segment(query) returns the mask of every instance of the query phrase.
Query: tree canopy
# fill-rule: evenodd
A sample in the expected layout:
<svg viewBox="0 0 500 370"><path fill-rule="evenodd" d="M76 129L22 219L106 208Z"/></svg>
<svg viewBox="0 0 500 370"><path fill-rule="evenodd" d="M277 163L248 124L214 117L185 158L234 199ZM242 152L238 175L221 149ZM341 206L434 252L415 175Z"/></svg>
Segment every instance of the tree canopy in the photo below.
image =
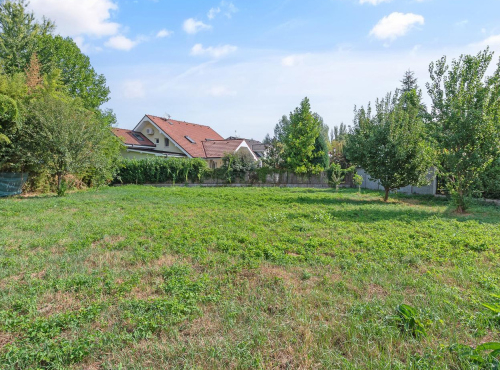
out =
<svg viewBox="0 0 500 370"><path fill-rule="evenodd" d="M487 49L475 55L462 55L459 59L453 60L449 66L445 56L429 66L431 82L427 84L427 89L432 101L430 126L439 157L438 164L440 172L446 179L448 188L457 203L457 210L461 212L467 207L466 200L471 194L474 184L479 177L498 156L500 151L500 62L491 76L485 76L493 58L493 53Z"/></svg>
<svg viewBox="0 0 500 370"><path fill-rule="evenodd" d="M407 92L402 92L398 90L382 99L376 101L374 115L370 104L366 109L362 107L355 111L354 126L348 136L345 150L347 158L352 162L363 168L373 180L378 180L385 190L384 200L387 201L390 191L410 185L422 185L428 181L427 176L432 165L432 150L425 137L425 125L420 114L420 102L419 93L414 89Z"/></svg>

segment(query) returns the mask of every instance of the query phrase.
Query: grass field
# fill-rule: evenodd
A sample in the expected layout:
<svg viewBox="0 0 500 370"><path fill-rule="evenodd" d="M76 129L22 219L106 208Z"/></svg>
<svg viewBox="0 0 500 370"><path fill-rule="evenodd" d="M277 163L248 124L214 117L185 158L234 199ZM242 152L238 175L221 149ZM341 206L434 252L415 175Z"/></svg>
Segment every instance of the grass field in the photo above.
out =
<svg viewBox="0 0 500 370"><path fill-rule="evenodd" d="M85 369L467 369L475 367L469 347L500 339L500 317L483 305L500 301L500 207L475 204L468 215L455 215L445 199L397 196L385 205L379 193L344 190L337 193L330 190L259 188L159 188L131 186L73 193L65 197L16 198L0 200L0 369L54 368ZM484 351L478 358L484 368L495 360ZM406 317L397 310L404 303L416 309Z"/></svg>

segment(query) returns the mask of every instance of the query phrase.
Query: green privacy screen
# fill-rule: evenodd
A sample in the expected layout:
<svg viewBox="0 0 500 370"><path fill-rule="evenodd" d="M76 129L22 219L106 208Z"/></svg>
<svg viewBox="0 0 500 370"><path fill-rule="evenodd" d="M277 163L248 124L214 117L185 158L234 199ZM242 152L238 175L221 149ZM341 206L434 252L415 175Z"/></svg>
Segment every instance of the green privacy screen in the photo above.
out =
<svg viewBox="0 0 500 370"><path fill-rule="evenodd" d="M13 195L21 194L23 185L24 185L28 178L28 173L0 173L0 197L12 196Z"/></svg>

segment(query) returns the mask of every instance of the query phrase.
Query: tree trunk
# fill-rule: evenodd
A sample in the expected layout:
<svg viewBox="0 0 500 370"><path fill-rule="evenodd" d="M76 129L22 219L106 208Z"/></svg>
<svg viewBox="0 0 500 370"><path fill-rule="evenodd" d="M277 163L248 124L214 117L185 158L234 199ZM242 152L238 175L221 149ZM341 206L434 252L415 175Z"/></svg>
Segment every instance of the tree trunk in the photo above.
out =
<svg viewBox="0 0 500 370"><path fill-rule="evenodd" d="M387 202L388 201L390 189L389 188L385 188L384 202Z"/></svg>
<svg viewBox="0 0 500 370"><path fill-rule="evenodd" d="M58 194L61 190L62 176L62 175L63 174L59 173L57 175L57 184Z"/></svg>

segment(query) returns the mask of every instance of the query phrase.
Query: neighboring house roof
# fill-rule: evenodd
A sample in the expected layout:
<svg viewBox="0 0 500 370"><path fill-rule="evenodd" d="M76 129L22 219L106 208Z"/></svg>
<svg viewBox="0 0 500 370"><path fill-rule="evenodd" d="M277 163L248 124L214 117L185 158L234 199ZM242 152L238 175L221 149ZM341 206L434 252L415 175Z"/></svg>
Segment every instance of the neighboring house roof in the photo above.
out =
<svg viewBox="0 0 500 370"><path fill-rule="evenodd" d="M220 140L204 141L203 146L206 154L206 158L219 158L223 157L226 153L233 153L241 146L244 140Z"/></svg>
<svg viewBox="0 0 500 370"><path fill-rule="evenodd" d="M223 140L223 138L209 126L200 125L186 122L173 120L150 115L145 116L150 120L167 135L181 147L187 153L192 157L206 157L203 142L210 140Z"/></svg>
<svg viewBox="0 0 500 370"><path fill-rule="evenodd" d="M136 132L132 130L123 129L119 128L112 128L112 132L119 138L123 140L124 144L128 146L142 146L155 147L155 144L152 142L140 132Z"/></svg>

